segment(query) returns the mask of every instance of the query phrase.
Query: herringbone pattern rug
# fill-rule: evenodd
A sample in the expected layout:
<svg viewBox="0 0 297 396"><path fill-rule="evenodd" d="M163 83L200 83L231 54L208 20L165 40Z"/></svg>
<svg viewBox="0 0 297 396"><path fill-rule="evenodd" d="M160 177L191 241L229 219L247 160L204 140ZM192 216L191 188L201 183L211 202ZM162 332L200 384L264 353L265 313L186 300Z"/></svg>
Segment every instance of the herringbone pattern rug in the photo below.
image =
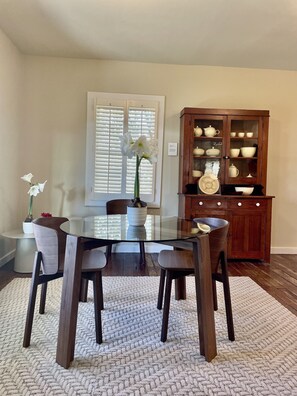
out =
<svg viewBox="0 0 297 396"><path fill-rule="evenodd" d="M188 300L172 302L167 343L160 342L161 312L156 309L158 277L105 277L104 282L105 308L103 316L104 343L99 346L94 342L94 329L92 291L90 286L88 303L80 303L75 358L69 370L65 370L55 363L55 355L61 285L61 279L49 284L46 315L35 314L31 346L27 350L21 347L30 279L16 279L0 292L0 354L0 395L156 395L266 395L297 395L297 318L251 280L244 277L230 279L234 313L236 342L228 341L222 292L219 284L219 311L215 313L218 345L218 356L209 364L199 354L193 278L187 278Z"/></svg>

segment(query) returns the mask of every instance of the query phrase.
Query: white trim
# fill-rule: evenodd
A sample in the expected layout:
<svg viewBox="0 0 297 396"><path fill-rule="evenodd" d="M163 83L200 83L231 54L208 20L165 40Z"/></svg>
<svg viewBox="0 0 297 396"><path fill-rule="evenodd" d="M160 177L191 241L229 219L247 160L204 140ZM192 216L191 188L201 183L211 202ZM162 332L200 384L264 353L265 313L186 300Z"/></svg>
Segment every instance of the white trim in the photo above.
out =
<svg viewBox="0 0 297 396"><path fill-rule="evenodd" d="M297 247L271 247L271 254L297 254Z"/></svg>
<svg viewBox="0 0 297 396"><path fill-rule="evenodd" d="M112 247L112 251L118 253L139 253L139 243L137 242L133 243L130 242L126 243L118 243L113 245ZM158 253L162 250L173 250L173 247L171 246L155 243L145 243L145 252L148 253Z"/></svg>
<svg viewBox="0 0 297 396"><path fill-rule="evenodd" d="M13 250L7 253L3 256L0 259L0 267L4 266L6 264L13 259L14 259L15 255L16 249L13 249Z"/></svg>

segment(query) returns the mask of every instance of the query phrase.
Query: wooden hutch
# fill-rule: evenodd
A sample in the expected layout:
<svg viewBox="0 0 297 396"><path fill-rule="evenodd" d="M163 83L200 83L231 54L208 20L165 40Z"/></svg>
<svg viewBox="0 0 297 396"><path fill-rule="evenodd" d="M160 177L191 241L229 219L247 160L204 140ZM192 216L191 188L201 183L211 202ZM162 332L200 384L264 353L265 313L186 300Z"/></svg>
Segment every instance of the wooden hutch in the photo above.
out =
<svg viewBox="0 0 297 396"><path fill-rule="evenodd" d="M179 216L185 218L192 219L196 217L218 217L227 219L230 223L228 243L228 259L257 259L270 263L271 227L272 197L266 195L267 154L268 140L269 110L237 110L193 108L184 108L181 113L180 152L179 177ZM204 176L210 169L214 169L219 181L219 189L214 193L208 191L203 193L199 187L199 177L195 177L198 169ZM257 152L251 157L244 157L240 154L236 157L231 157L229 149L236 148L240 149L244 147L255 147ZM241 195L235 191L235 186L253 186L254 190L251 195ZM205 136L205 129L211 126L217 131L215 136ZM206 155L207 150L212 148L219 148L219 154L215 156ZM193 129L197 127L202 128L202 136L196 136ZM193 150L198 147L204 150L203 155L196 155ZM238 175L230 172L229 167L236 167Z"/></svg>

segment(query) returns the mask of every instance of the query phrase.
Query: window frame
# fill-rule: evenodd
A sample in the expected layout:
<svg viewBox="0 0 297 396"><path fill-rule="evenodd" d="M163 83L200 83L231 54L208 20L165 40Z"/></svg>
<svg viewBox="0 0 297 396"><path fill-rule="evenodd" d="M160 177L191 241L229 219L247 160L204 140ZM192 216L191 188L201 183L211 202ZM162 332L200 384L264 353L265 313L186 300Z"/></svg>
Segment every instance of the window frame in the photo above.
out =
<svg viewBox="0 0 297 396"><path fill-rule="evenodd" d="M164 119L165 105L165 96L130 94L111 93L101 92L87 92L87 120L86 143L86 167L85 190L85 206L105 206L107 200L122 198L127 198L127 195L111 193L107 193L103 196L93 192L94 191L95 159L95 151L96 123L96 106L99 102L103 105L109 102L116 106L120 102L135 102L139 105L147 106L150 103L157 103L158 108L156 122L156 133L158 141L158 162L154 164L155 168L154 200L147 203L149 208L160 208L161 202L162 173L163 153ZM124 133L127 133L127 125L124 125ZM123 156L123 163L125 163L126 158ZM127 112L127 105L124 111ZM134 197L132 193L131 199Z"/></svg>

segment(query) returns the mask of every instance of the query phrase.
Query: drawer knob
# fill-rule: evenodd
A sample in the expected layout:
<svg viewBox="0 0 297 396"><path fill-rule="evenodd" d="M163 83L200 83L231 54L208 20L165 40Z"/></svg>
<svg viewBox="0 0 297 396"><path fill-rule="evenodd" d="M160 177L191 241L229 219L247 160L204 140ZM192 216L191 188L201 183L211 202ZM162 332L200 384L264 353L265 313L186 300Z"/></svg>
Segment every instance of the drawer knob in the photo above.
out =
<svg viewBox="0 0 297 396"><path fill-rule="evenodd" d="M199 201L199 205L202 206L203 204L203 202L201 201Z"/></svg>
<svg viewBox="0 0 297 396"><path fill-rule="evenodd" d="M240 207L242 206L242 203L240 202L239 201L237 205Z"/></svg>
<svg viewBox="0 0 297 396"><path fill-rule="evenodd" d="M259 207L260 205L259 201L258 203L257 201L256 206Z"/></svg>
<svg viewBox="0 0 297 396"><path fill-rule="evenodd" d="M221 202L217 202L217 206L221 206L223 204Z"/></svg>

